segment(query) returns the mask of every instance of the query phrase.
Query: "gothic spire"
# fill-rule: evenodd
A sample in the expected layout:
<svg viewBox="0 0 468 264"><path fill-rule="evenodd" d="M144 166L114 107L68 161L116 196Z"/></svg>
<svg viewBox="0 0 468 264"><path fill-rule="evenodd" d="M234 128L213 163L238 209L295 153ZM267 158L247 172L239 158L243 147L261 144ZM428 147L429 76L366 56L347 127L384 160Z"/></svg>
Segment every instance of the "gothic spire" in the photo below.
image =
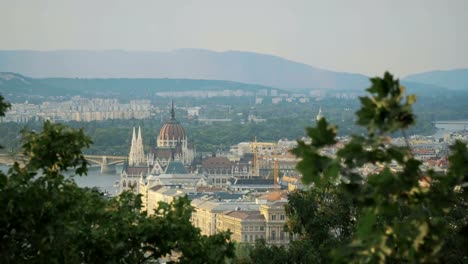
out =
<svg viewBox="0 0 468 264"><path fill-rule="evenodd" d="M141 165L143 164L145 159L144 150L143 141L141 133L141 127L139 127L138 130L138 135L136 144L135 155L136 165Z"/></svg>
<svg viewBox="0 0 468 264"><path fill-rule="evenodd" d="M316 121L318 121L323 118L323 116L321 107L320 105L319 111L316 117Z"/></svg>
<svg viewBox="0 0 468 264"><path fill-rule="evenodd" d="M134 141L135 143L136 141L135 127L133 127L132 142L132 146Z"/></svg>
<svg viewBox="0 0 468 264"><path fill-rule="evenodd" d="M129 156L129 163L132 167L136 161L135 159L136 149L137 141L135 131L135 127L133 127L133 131L131 144Z"/></svg>
<svg viewBox="0 0 468 264"><path fill-rule="evenodd" d="M137 142L142 142L141 129L140 125L138 129L138 135Z"/></svg>
<svg viewBox="0 0 468 264"><path fill-rule="evenodd" d="M174 104L173 100L171 100L171 120L175 120L175 117Z"/></svg>

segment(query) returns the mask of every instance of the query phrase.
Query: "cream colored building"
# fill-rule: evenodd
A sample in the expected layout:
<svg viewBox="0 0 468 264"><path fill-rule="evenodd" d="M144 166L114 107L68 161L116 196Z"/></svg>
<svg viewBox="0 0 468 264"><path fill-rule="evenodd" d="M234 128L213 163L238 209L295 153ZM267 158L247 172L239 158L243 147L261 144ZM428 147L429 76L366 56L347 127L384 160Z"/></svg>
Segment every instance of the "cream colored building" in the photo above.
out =
<svg viewBox="0 0 468 264"><path fill-rule="evenodd" d="M212 235L216 234L217 230L217 216L227 211L239 210L248 211L254 211L254 212L259 210L259 206L253 202L245 201L221 201L209 200L202 198L198 199L194 199L191 204L194 208L192 215L191 221L194 226L200 228L202 235Z"/></svg>
<svg viewBox="0 0 468 264"><path fill-rule="evenodd" d="M244 243L255 243L256 240L261 239L265 239L265 219L263 215L258 211L242 211L229 211L222 214L218 214L216 218L217 226L216 225L217 232L230 230L232 240Z"/></svg>
<svg viewBox="0 0 468 264"><path fill-rule="evenodd" d="M285 209L287 202L283 201L279 201L271 203L267 204L260 205L260 213L264 216L266 221L265 234L267 244L275 244L279 245L288 244L290 240L289 233L284 231L284 227L287 220Z"/></svg>
<svg viewBox="0 0 468 264"><path fill-rule="evenodd" d="M232 232L231 239L241 243L254 243L259 239L264 239L267 244L276 245L287 245L290 241L290 234L284 230L287 219L285 209L286 201L274 201L259 205L258 210L245 210L238 208L220 213L214 213L211 209L211 214L200 210L193 220L197 223L197 227L201 229L203 234L212 234L222 231L230 230ZM215 224L215 232L213 233L213 224ZM205 217L204 221L201 217ZM207 233L208 230L212 233ZM264 201L262 199L258 201Z"/></svg>
<svg viewBox="0 0 468 264"><path fill-rule="evenodd" d="M142 177L141 176L138 186L139 184L139 188L138 192L139 192L142 204L141 205L141 211L147 211L148 201L148 187L144 182Z"/></svg>
<svg viewBox="0 0 468 264"><path fill-rule="evenodd" d="M149 216L154 214L154 210L158 208L160 202L170 203L174 201L174 199L178 197L182 197L190 193L194 192L194 189L185 189L177 188L169 186L156 185L147 189L147 196L145 208Z"/></svg>
<svg viewBox="0 0 468 264"><path fill-rule="evenodd" d="M154 175L150 175L144 179L140 176L138 187L138 191L141 196L142 204L142 211L146 210L149 214L153 214L154 210L158 207L158 201L169 203L173 201L175 197L183 196L183 195L195 192L197 187L203 187L208 186L208 178L201 174L162 174L158 176Z"/></svg>

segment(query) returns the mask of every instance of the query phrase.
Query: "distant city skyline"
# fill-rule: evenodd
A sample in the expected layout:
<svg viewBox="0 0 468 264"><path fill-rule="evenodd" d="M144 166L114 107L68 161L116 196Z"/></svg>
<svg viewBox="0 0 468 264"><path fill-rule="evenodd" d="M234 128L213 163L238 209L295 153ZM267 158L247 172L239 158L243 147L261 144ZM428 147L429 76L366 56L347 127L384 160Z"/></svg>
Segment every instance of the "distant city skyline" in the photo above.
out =
<svg viewBox="0 0 468 264"><path fill-rule="evenodd" d="M10 1L2 0L0 4L0 30L2 34L0 50L130 50L165 51L187 48L205 49L217 51L238 50L269 54L321 68L338 71L360 73L372 76L380 75L387 69L400 77L426 71L468 68L468 31L466 27L468 23L468 0L420 0L406 1L400 0L312 1L248 0L228 1L211 0L201 1L167 1L145 0L131 2L122 0L80 1L64 1L60 0L34 1L20 0Z"/></svg>

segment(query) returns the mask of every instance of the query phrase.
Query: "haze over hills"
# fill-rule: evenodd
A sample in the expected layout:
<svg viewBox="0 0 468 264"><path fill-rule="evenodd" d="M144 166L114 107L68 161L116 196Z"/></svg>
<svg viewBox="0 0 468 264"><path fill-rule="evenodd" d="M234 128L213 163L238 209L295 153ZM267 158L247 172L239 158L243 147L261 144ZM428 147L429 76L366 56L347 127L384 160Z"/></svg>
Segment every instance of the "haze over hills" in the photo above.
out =
<svg viewBox="0 0 468 264"><path fill-rule="evenodd" d="M207 91L215 91L222 92L225 96L228 92L239 94L239 91L245 91L244 95L249 94L254 97L261 89L269 94L271 90L276 90L280 93L288 92L274 87L219 80L207 80L155 78L82 78L32 78L20 74L7 72L0 72L0 93L5 95L14 102L20 102L26 100L32 100L36 99L43 100L50 96L59 97L81 96L91 98L117 98L121 100L126 101L133 99L154 99L158 96L174 92L201 92L202 96L206 96ZM455 96L462 93L466 95L467 91L455 90L451 90L441 86L404 81L400 83L406 87L408 93L413 93L419 96L442 97L449 96ZM332 95L335 91L330 91ZM367 88L368 85L362 88Z"/></svg>
<svg viewBox="0 0 468 264"><path fill-rule="evenodd" d="M125 101L133 99L152 99L159 93L197 91L216 91L226 93L226 91L243 91L254 95L260 90L267 92L273 89L279 92L285 92L286 91L275 88L259 85L219 80L168 79L166 78L161 79L123 78L97 79L69 78L32 78L15 73L5 72L0 72L0 93L8 96L10 100L17 101L26 98L41 98L49 96L80 96L93 98L96 97L117 98Z"/></svg>
<svg viewBox="0 0 468 264"><path fill-rule="evenodd" d="M275 56L248 52L237 51L215 52L206 50L188 49L183 49L168 52L124 51L25 51L0 51L0 72L17 72L31 77L106 78L173 78L219 80L223 80L271 86L288 90L308 89L361 90L369 85L368 77L358 74L336 72L317 68L305 64L292 61Z"/></svg>
<svg viewBox="0 0 468 264"><path fill-rule="evenodd" d="M0 51L0 72L14 72L36 78L60 77L65 78L124 78L155 79L159 78L232 81L246 84L259 85L289 90L312 90L319 89L349 91L362 91L370 85L367 76L357 74L336 72L317 68L275 56L248 52L237 51L215 52L206 50L190 49L182 49L168 52L126 51L81 51L77 50L61 51ZM415 92L419 94L438 94L448 89L468 91L468 68L459 70L427 72L408 76L401 81L403 85L407 86L409 92ZM185 84L194 89L200 89L200 81L197 85ZM121 86L129 81L120 81L117 86ZM224 82L220 87L233 87ZM71 85L71 81L61 81L61 85L67 83ZM149 81L140 81L139 84L149 84ZM61 86L54 89L69 89ZM162 85L160 80L156 85ZM35 83L37 87L38 80Z"/></svg>
<svg viewBox="0 0 468 264"><path fill-rule="evenodd" d="M434 71L426 72L410 75L404 78L404 80L408 81L434 85L441 86L451 89L456 90L463 90L468 91L468 69L455 69L457 70Z"/></svg>

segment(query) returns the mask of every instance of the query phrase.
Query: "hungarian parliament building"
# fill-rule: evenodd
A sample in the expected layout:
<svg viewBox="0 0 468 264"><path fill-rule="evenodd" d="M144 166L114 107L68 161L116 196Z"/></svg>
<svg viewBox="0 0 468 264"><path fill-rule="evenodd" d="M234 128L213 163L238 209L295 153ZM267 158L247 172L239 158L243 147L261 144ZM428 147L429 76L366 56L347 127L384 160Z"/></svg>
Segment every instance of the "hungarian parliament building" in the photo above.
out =
<svg viewBox="0 0 468 264"><path fill-rule="evenodd" d="M140 194L142 205L141 210L150 215L154 214L160 202L171 203L175 198L187 195L195 209L191 217L192 224L200 230L202 235L212 235L221 231L232 230L232 240L245 243L254 243L258 239L265 239L267 244L286 245L289 241L289 234L284 228L286 217L284 205L287 201L287 191L301 186L294 168L298 160L290 154L289 150L295 142L282 141L261 145L252 153L252 142L243 142L231 147L229 154L222 156L213 155L203 159L196 157L195 149L190 142L184 129L175 116L174 106L172 102L169 119L162 126L156 138L156 143L148 148L146 154L140 127L133 131L128 161L124 166L119 180L120 192L129 191ZM282 176L279 184L273 177L273 169ZM271 148L272 143L279 147Z"/></svg>
<svg viewBox="0 0 468 264"><path fill-rule="evenodd" d="M138 193L141 181L145 179L147 175L159 175L167 172L168 165L179 169L172 172L180 173L182 168L190 167L195 157L194 147L189 144L185 131L180 122L175 119L174 105L172 103L171 112L171 118L165 122L156 138L156 146L150 146L149 154L145 154L144 150L143 139L141 133L141 128L138 128L138 132L136 135L134 127L128 161L125 165L121 174L120 185L120 191L123 191L132 189Z"/></svg>

